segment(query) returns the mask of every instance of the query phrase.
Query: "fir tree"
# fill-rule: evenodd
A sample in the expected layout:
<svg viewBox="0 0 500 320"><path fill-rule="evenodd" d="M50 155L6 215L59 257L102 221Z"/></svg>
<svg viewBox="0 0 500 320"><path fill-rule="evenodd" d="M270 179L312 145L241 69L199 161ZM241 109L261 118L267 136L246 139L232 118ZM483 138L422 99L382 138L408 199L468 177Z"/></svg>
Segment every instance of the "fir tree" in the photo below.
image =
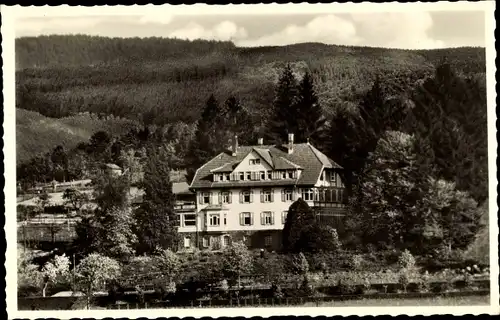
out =
<svg viewBox="0 0 500 320"><path fill-rule="evenodd" d="M312 144L321 148L326 135L325 125L326 127L326 119L323 115L323 111L317 97L314 87L313 79L307 71L298 86L298 95L295 108L295 116L297 123L297 130L295 133L297 141L305 141L308 139Z"/></svg>
<svg viewBox="0 0 500 320"><path fill-rule="evenodd" d="M316 229L316 220L313 211L305 201L301 198L300 198L290 206L283 230L283 236L282 241L284 252L293 252L297 253L303 251L311 251L308 245L310 243L308 235L314 236L314 234L310 234L311 229Z"/></svg>
<svg viewBox="0 0 500 320"><path fill-rule="evenodd" d="M203 112L201 118L198 122L194 138L191 143L187 155L187 161L189 165L187 169L187 175L188 181L191 181L196 170L228 146L228 141L224 141L227 137L225 131L221 130L220 126L224 121L225 115L224 110L219 104L214 95L211 95L207 101Z"/></svg>
<svg viewBox="0 0 500 320"><path fill-rule="evenodd" d="M298 92L297 87L297 80L294 75L290 64L287 64L279 78L276 89L275 98L273 105L273 115L268 125L267 140L273 143L279 144L285 142L288 133L292 133L297 134L298 124L297 126L296 111L296 104Z"/></svg>
<svg viewBox="0 0 500 320"><path fill-rule="evenodd" d="M170 160L166 150L162 146L158 149L151 147L147 153L147 159L145 167L144 178L140 188L144 190L143 201L141 205L135 212L136 222L136 232L139 242L138 252L152 254L158 249L176 248L177 244L177 233L176 216L173 210L175 199L172 189L172 184L170 180L170 168L169 164Z"/></svg>

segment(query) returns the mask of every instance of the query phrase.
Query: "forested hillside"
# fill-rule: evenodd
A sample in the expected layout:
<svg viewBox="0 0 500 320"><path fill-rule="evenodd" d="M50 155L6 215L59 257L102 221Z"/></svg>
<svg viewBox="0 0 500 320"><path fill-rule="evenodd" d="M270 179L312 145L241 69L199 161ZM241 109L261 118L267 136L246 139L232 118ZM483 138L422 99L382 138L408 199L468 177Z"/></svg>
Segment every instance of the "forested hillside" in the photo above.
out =
<svg viewBox="0 0 500 320"><path fill-rule="evenodd" d="M422 51L395 50L375 48L336 46L313 43L279 47L239 48L228 42L202 41L188 41L173 39L149 38L114 39L79 35L75 36L48 36L33 38L21 38L16 40L17 77L17 107L35 111L50 117L64 117L81 112L108 114L160 125L180 120L189 123L199 119L204 102L212 92L221 100L236 95L245 107L264 121L273 100L274 88L279 71L287 62L292 62L295 73L310 71L316 83L319 99L326 113L331 114L338 105L355 102L358 94L368 89L377 74L398 93L405 90L417 80L432 73L433 66L446 57L456 70L467 73L484 72L485 64L484 48L468 48Z"/></svg>
<svg viewBox="0 0 500 320"><path fill-rule="evenodd" d="M75 147L79 143L88 140L94 132L104 129L111 134L116 135L120 135L125 133L136 125L131 120L113 118L103 119L99 119L95 116L87 114L83 114L57 119L45 117L36 112L20 109L16 109L16 154L18 163L25 162L35 155L41 154L53 149L55 146L60 145L68 149Z"/></svg>

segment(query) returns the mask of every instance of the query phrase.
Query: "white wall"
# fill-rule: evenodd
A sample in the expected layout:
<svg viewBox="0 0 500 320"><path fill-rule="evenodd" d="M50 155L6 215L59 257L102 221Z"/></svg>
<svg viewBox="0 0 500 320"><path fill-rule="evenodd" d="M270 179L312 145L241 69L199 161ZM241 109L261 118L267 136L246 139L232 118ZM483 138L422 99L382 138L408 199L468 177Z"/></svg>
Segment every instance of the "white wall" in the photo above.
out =
<svg viewBox="0 0 500 320"><path fill-rule="evenodd" d="M209 205L199 203L199 197L201 192L197 192L197 226L183 227L182 221L178 232L213 231L245 231L268 230L280 230L283 228L282 217L282 211L288 211L290 205L295 201L287 201L283 202L281 192L285 188L281 187L273 187L273 202L268 202L262 203L260 194L263 188L255 188L251 189L253 193L253 203L239 203L240 191L245 190L240 188L231 189L231 203L222 205L225 210L209 210L208 214L212 213L220 213L221 222L219 227L211 227L207 222L207 227L205 227L205 219L207 218L207 213L203 210ZM249 226L244 226L240 225L240 212L253 212L253 225ZM274 212L274 225L261 225L261 212L268 211ZM219 205L219 192L228 190L211 189L211 205ZM300 196L300 189L296 189L294 195L296 201ZM223 219L226 213L226 220L227 224L225 226ZM308 204L313 205L312 200Z"/></svg>

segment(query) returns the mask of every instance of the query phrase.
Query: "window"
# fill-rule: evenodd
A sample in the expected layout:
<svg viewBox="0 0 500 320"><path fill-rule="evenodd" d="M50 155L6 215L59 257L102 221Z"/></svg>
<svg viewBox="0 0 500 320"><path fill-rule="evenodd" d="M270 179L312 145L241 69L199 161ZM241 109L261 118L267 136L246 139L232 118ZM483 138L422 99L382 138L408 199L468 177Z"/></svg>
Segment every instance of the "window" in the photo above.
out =
<svg viewBox="0 0 500 320"><path fill-rule="evenodd" d="M302 199L305 201L313 201L314 199L314 194L313 189L302 189Z"/></svg>
<svg viewBox="0 0 500 320"><path fill-rule="evenodd" d="M287 175L286 176L286 171L283 171L282 174L282 179L286 179Z"/></svg>
<svg viewBox="0 0 500 320"><path fill-rule="evenodd" d="M246 180L251 180L251 172L246 172Z"/></svg>
<svg viewBox="0 0 500 320"><path fill-rule="evenodd" d="M264 240L265 240L265 246L268 247L272 245L272 236L268 235L269 236L266 236Z"/></svg>
<svg viewBox="0 0 500 320"><path fill-rule="evenodd" d="M224 246L229 246L231 242L231 240L229 236L224 236L223 238L223 242Z"/></svg>
<svg viewBox="0 0 500 320"><path fill-rule="evenodd" d="M266 175L264 171L261 171L260 174L260 178L261 180L265 180L266 179Z"/></svg>
<svg viewBox="0 0 500 320"><path fill-rule="evenodd" d="M220 224L220 214L216 213L217 214L210 214L209 217L209 225L212 226L219 226Z"/></svg>
<svg viewBox="0 0 500 320"><path fill-rule="evenodd" d="M231 192L227 191L223 192L222 191L219 195L219 203L222 204L230 204L231 202L232 195Z"/></svg>
<svg viewBox="0 0 500 320"><path fill-rule="evenodd" d="M185 214L184 217L184 226L195 226L196 224L196 214Z"/></svg>
<svg viewBox="0 0 500 320"><path fill-rule="evenodd" d="M283 202L292 201L294 200L294 194L292 189L286 189L282 190L282 200Z"/></svg>
<svg viewBox="0 0 500 320"><path fill-rule="evenodd" d="M243 203L251 203L253 199L252 192L249 190L245 190L240 193L240 202Z"/></svg>
<svg viewBox="0 0 500 320"><path fill-rule="evenodd" d="M282 224L285 224L286 222L287 217L288 213L288 211L283 211L282 214L281 218L282 222Z"/></svg>
<svg viewBox="0 0 500 320"><path fill-rule="evenodd" d="M337 176L335 172L330 172L330 182L335 183L336 183L336 176Z"/></svg>
<svg viewBox="0 0 500 320"><path fill-rule="evenodd" d="M288 177L289 179L293 179L294 173L294 171L288 171Z"/></svg>
<svg viewBox="0 0 500 320"><path fill-rule="evenodd" d="M273 190L271 189L266 189L261 191L261 203L266 203L273 202Z"/></svg>
<svg viewBox="0 0 500 320"><path fill-rule="evenodd" d="M184 237L184 248L190 248L191 246L191 238L189 237Z"/></svg>
<svg viewBox="0 0 500 320"><path fill-rule="evenodd" d="M200 201L201 204L210 204L210 202L211 194L208 192L203 192Z"/></svg>
<svg viewBox="0 0 500 320"><path fill-rule="evenodd" d="M273 213L274 212L262 212L261 215L261 225L272 225L274 224Z"/></svg>
<svg viewBox="0 0 500 320"><path fill-rule="evenodd" d="M272 173L273 172L269 171L267 173L267 178L268 180L272 180Z"/></svg>
<svg viewBox="0 0 500 320"><path fill-rule="evenodd" d="M209 237L203 237L202 242L202 244L204 248L208 248L210 244L210 241Z"/></svg>
<svg viewBox="0 0 500 320"><path fill-rule="evenodd" d="M255 165L260 164L260 159L250 159L250 165Z"/></svg>
<svg viewBox="0 0 500 320"><path fill-rule="evenodd" d="M253 220L252 213L248 212L242 212L244 213L240 213L240 225L245 226L249 226L253 225Z"/></svg>
<svg viewBox="0 0 500 320"><path fill-rule="evenodd" d="M228 214L224 213L224 220L223 221L224 225L227 225L227 215Z"/></svg>
<svg viewBox="0 0 500 320"><path fill-rule="evenodd" d="M244 172L240 172L239 175L240 180L244 180Z"/></svg>
<svg viewBox="0 0 500 320"><path fill-rule="evenodd" d="M230 174L226 173L228 174L225 174L225 181L230 181Z"/></svg>

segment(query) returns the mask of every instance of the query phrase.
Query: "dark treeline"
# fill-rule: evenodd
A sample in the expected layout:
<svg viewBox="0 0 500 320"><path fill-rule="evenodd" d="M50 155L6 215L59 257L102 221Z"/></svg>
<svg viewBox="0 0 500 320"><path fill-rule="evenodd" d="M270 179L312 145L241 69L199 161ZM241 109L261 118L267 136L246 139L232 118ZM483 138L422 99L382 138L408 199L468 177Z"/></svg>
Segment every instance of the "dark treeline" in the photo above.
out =
<svg viewBox="0 0 500 320"><path fill-rule="evenodd" d="M57 35L26 37L16 39L16 57L17 69L32 68L42 68L54 66L62 66L95 65L113 63L127 64L134 60L149 61L164 60L174 58L205 55L234 49L234 44L230 42L201 40L190 41L186 40L154 37L146 38L113 38L85 35L75 35L69 36Z"/></svg>

